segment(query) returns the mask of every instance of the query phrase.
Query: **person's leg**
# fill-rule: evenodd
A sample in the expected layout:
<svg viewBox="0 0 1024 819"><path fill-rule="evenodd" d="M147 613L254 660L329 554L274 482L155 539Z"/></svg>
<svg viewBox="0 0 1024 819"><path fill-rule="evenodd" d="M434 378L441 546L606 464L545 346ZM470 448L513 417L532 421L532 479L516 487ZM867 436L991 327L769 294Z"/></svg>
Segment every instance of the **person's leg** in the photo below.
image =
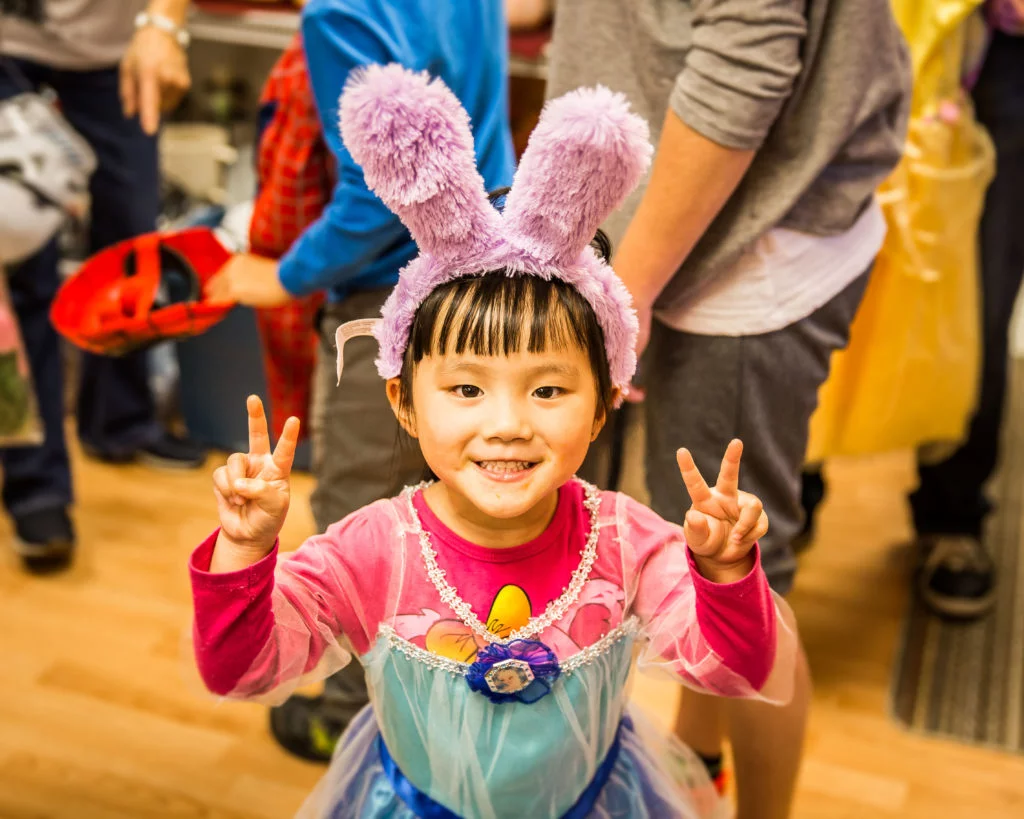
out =
<svg viewBox="0 0 1024 819"><path fill-rule="evenodd" d="M938 464L919 466L920 485L910 498L916 530L930 552L921 581L924 601L940 614L968 617L982 614L995 602L993 566L979 543L985 518L992 508L984 489L997 464L1007 377L1009 325L1024 271L1024 237L1019 224L1024 208L1024 39L996 33L974 92L977 118L990 132L996 151L996 175L987 192L979 229L980 269L982 292L982 371L979 398L966 440L952 456Z"/></svg>
<svg viewBox="0 0 1024 819"><path fill-rule="evenodd" d="M344 372L341 384L337 385L335 335L337 327L350 320L377 316L390 290L379 289L352 294L342 302L326 305L321 322L321 345L317 367L313 424L314 472L318 482L311 498L314 517L320 531L351 513L377 500L398 494L405 485L419 482L423 477L425 465L416 442L401 430L386 397L385 386L376 369L377 343L372 337L358 337L346 343L344 350Z"/></svg>
<svg viewBox="0 0 1024 819"><path fill-rule="evenodd" d="M313 466L317 484L311 499L314 518L320 531L373 501L398 494L405 485L418 483L423 477L426 467L415 441L401 430L387 400L383 383L374 364L378 349L372 338L355 338L345 345L344 375L340 387L336 383L335 330L344 321L378 315L389 290L383 289L354 294L340 303L327 305L320 323L321 339L312 412ZM323 696L315 698L294 697L271 713L271 729L283 747L305 758L326 761L343 729L369 700L363 670L357 661L326 679Z"/></svg>
<svg viewBox="0 0 1024 819"><path fill-rule="evenodd" d="M812 315L778 332L738 338L688 335L655 325L648 365L647 442L648 483L654 510L667 519L681 521L688 507L674 455L679 446L689 447L701 472L715 476L727 443L736 436L745 441L740 487L762 498L772 526L761 544L763 566L775 592L786 594L793 583L796 565L791 545L802 525L800 474L807 443L808 423L816 405L818 389L827 375L832 352L846 345L850 325L868 280L865 274ZM797 777L811 689L809 669L801 651L792 702L782 708L745 700L726 700L685 692L677 726L679 737L707 758L721 752L721 725L726 727L735 760L740 818L774 819L787 816Z"/></svg>
<svg viewBox="0 0 1024 819"><path fill-rule="evenodd" d="M49 310L58 286L58 246L54 239L35 256L4 271L26 350L45 437L41 445L0 449L0 461L3 471L2 502L14 521L17 547L28 568L42 570L63 567L70 558L74 536L67 509L72 500L72 481L64 431L64 383L59 339L49 319ZM48 78L46 68L18 61L17 65L29 82L34 84ZM0 100L24 91L7 72L0 72Z"/></svg>
<svg viewBox="0 0 1024 819"><path fill-rule="evenodd" d="M91 180L90 252L95 253L113 244L155 230L159 207L159 176L156 138L144 134L136 119L124 118L119 97L117 68L100 70L55 72L57 89L66 118L94 149L99 164ZM158 421L149 383L148 352L140 351L120 357L106 357L83 352L77 412L79 438L88 452L110 461L128 461L141 453L168 465L197 466L202 462L202 452L183 442L169 441Z"/></svg>
<svg viewBox="0 0 1024 819"><path fill-rule="evenodd" d="M814 539L816 518L817 511L826 494L826 488L821 465L808 465L804 467L801 477L801 504L804 516L803 526L793 540L792 545L795 553L799 554L810 546Z"/></svg>

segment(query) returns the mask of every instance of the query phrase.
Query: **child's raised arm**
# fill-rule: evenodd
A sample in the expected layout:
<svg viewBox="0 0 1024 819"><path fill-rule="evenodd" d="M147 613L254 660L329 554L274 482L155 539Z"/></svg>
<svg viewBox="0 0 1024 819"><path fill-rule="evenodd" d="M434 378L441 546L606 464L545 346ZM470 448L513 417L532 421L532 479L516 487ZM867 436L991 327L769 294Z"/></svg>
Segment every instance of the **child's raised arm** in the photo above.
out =
<svg viewBox="0 0 1024 819"><path fill-rule="evenodd" d="M225 466L216 469L213 478L221 528L209 569L213 573L226 573L246 568L264 558L272 551L286 518L290 501L290 475L298 439L299 421L293 417L288 419L275 449L271 452L266 415L259 397L250 396L247 401L249 436L249 453L232 453Z"/></svg>
<svg viewBox="0 0 1024 819"><path fill-rule="evenodd" d="M677 528L646 510L634 510L629 539L643 556L634 608L644 621L648 645L639 661L642 668L666 671L694 688L724 696L753 697L781 703L791 696L796 626L784 601L773 596L759 562L757 540L767 532L768 521L759 499L738 489L742 444L736 439L727 448L715 486L708 486L688 451L681 448L676 457L692 505L685 518L681 539Z"/></svg>
<svg viewBox="0 0 1024 819"><path fill-rule="evenodd" d="M347 544L377 542L380 538L369 515L354 515L307 542L293 555L278 566L276 545L290 502L290 476L300 424L290 417L275 448L271 451L265 413L258 397L248 398L249 453L236 453L213 476L221 528L196 549L190 562L195 614L193 640L197 665L207 687L215 693L242 698L258 698L277 702L309 678L322 678L350 660L350 651L341 641L350 637L365 649L368 629L363 607L352 603L357 591L356 568L345 558Z"/></svg>

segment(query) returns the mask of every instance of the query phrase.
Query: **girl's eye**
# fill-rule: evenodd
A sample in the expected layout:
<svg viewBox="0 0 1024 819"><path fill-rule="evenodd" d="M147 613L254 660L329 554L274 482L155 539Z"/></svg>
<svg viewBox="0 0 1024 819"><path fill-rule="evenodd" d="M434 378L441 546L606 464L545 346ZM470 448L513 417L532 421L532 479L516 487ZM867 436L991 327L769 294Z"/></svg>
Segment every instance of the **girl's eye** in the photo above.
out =
<svg viewBox="0 0 1024 819"><path fill-rule="evenodd" d="M482 393L479 388L473 385L457 385L452 391L456 396L469 399L477 397Z"/></svg>
<svg viewBox="0 0 1024 819"><path fill-rule="evenodd" d="M546 387L541 387L534 391L534 394L539 398L549 400L559 396L563 391L561 388L552 386L544 386Z"/></svg>

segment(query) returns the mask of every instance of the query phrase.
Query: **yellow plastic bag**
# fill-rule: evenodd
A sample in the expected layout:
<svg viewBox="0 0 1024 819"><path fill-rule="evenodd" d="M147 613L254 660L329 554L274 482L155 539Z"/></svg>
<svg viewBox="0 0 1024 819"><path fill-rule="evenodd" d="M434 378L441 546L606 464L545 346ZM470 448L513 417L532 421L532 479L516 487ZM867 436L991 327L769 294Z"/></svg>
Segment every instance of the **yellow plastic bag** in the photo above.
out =
<svg viewBox="0 0 1024 819"><path fill-rule="evenodd" d="M984 0L892 0L893 13L909 47L911 58L914 88L911 113L914 117L927 113L939 100L956 98L959 90L965 49L972 33L971 16L981 20L977 12Z"/></svg>
<svg viewBox="0 0 1024 819"><path fill-rule="evenodd" d="M994 171L994 152L988 134L976 123L966 101L959 119L951 124L932 117L912 119L905 158L878 194L890 229L852 328L849 348L833 356L831 374L819 393L819 407L811 421L807 461L813 464L834 456L867 454L962 440L976 400L980 351L979 283L977 265L977 228L986 190Z"/></svg>

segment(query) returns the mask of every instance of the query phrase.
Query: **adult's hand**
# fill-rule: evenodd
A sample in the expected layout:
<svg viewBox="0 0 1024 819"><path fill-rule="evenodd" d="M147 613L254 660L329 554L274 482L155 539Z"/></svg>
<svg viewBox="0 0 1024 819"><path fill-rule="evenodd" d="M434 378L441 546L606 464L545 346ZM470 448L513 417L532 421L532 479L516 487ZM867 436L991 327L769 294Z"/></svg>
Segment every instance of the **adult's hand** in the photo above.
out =
<svg viewBox="0 0 1024 819"><path fill-rule="evenodd" d="M505 9L509 28L515 31L535 29L544 24L550 18L552 11L552 0L505 0Z"/></svg>
<svg viewBox="0 0 1024 819"><path fill-rule="evenodd" d="M128 117L138 116L144 132L152 136L157 132L162 114L173 110L190 87L191 81L186 51L172 34L152 25L146 25L136 31L121 62L120 69L120 93L124 114ZM181 0L153 4L149 13L161 15L182 25L188 3Z"/></svg>
<svg viewBox="0 0 1024 819"><path fill-rule="evenodd" d="M1024 35L1024 0L993 0L989 7L989 14L991 22L1007 33L1016 36Z"/></svg>

